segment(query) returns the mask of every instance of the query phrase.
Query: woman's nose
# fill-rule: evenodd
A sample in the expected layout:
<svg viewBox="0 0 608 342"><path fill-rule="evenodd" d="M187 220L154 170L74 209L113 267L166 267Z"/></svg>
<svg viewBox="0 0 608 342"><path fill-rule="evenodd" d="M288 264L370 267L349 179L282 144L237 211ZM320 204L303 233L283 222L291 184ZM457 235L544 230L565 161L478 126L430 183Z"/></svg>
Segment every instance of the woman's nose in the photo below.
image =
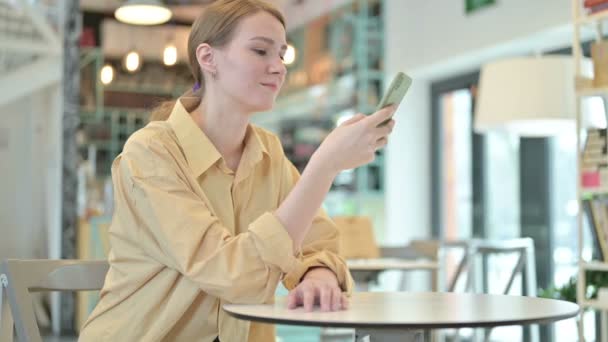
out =
<svg viewBox="0 0 608 342"><path fill-rule="evenodd" d="M269 68L270 73L275 74L279 74L284 75L286 72L286 67L281 58L277 58L277 59L273 61Z"/></svg>

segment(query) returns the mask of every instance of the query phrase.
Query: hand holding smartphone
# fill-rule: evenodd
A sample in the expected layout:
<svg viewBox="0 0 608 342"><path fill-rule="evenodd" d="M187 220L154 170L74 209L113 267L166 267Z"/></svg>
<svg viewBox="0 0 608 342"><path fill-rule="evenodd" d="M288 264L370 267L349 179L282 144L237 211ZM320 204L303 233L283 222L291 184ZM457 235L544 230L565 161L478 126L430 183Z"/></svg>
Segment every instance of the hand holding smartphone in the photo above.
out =
<svg viewBox="0 0 608 342"><path fill-rule="evenodd" d="M376 109L376 111L380 110L388 106L393 105L399 106L400 103L410 87L413 80L403 72L398 72L394 79L392 81L389 87L380 101ZM380 124L379 127L386 124L391 120L389 119Z"/></svg>

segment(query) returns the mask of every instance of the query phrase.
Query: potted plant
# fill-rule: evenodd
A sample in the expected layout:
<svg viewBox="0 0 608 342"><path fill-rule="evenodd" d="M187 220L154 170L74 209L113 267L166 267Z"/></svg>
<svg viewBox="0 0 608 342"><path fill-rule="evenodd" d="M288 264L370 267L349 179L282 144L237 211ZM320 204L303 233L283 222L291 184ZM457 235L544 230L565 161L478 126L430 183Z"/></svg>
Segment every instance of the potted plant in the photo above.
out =
<svg viewBox="0 0 608 342"><path fill-rule="evenodd" d="M577 303L577 276L572 276L564 285L559 287L551 286L545 289L540 289L538 293L538 297L557 299ZM586 299L596 299L597 297L598 290L603 287L608 287L608 272L590 270L586 272Z"/></svg>

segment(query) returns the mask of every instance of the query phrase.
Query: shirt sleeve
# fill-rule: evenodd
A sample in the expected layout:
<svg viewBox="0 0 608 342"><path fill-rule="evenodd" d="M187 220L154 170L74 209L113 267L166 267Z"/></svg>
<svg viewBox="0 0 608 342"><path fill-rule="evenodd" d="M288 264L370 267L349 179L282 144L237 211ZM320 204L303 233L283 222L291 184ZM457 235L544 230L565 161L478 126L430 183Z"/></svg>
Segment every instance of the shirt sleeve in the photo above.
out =
<svg viewBox="0 0 608 342"><path fill-rule="evenodd" d="M123 153L117 161L118 166L113 177L123 185L118 188L123 190L115 196L123 196L122 202L131 207L126 211L136 223L138 243L149 257L160 263L176 270L199 285L204 292L232 303L263 303L272 298L282 275L301 268L300 261L294 256L293 242L277 218L270 211L264 214L250 224L249 231L233 236L213 214L199 194L195 193L177 171L152 165L153 161L143 159L136 153ZM153 172L141 168L155 168Z"/></svg>
<svg viewBox="0 0 608 342"><path fill-rule="evenodd" d="M335 224L321 208L314 218L309 231L303 243L301 253L299 256L301 262L286 274L283 280L284 286L289 290L295 288L300 282L303 275L312 267L327 267L335 273L338 281L343 291L349 294L352 292L354 283L346 264L343 258L338 255L338 242L339 232ZM300 178L299 172L291 162L284 157L283 176L281 187L281 202L286 196Z"/></svg>

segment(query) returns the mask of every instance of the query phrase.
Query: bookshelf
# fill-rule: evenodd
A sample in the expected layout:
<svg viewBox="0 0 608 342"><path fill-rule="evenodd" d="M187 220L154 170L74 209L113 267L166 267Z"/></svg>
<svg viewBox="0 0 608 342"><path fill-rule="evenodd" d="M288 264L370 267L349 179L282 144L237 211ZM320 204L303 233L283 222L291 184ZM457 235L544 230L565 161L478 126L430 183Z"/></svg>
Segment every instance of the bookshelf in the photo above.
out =
<svg viewBox="0 0 608 342"><path fill-rule="evenodd" d="M573 0L574 6L578 8L578 15L574 17L574 22L576 26L586 25L595 26L602 21L608 18L608 10L603 11L596 13L590 15L584 14L580 7L581 1L577 0Z"/></svg>
<svg viewBox="0 0 608 342"><path fill-rule="evenodd" d="M578 320L579 328L579 341L584 341L584 321L582 316L587 308L600 311L602 315L602 322L606 322L608 315L608 306L588 297L586 273L590 271L601 272L608 272L607 254L602 249L600 240L602 231L607 231L608 219L608 211L604 210L603 220L599 219L589 207L599 202L601 208L605 208L608 200L608 186L603 179L608 177L599 177L600 181L592 185L587 177L590 168L589 155L596 156L588 152L595 147L587 147L599 139L606 141L606 131L588 129L583 111L583 102L590 97L600 96L604 99L608 98L608 86L594 86L594 80L585 75L585 60L582 49L583 37L588 37L588 30L591 29L597 40L602 39L602 26L608 18L608 10L590 14L584 9L584 0L572 0L573 39L572 50L575 63L576 97L576 122L578 178L577 182L579 209L577 224L578 228L578 264L577 301L581 308L581 316ZM585 237L588 233L592 235L594 242L594 248L601 253L595 253L591 260L585 259L584 251L585 247ZM602 342L607 340L606 331L602 331ZM585 221L589 222L590 231L586 228ZM606 153L598 152L602 157ZM601 328L607 329L603 323Z"/></svg>
<svg viewBox="0 0 608 342"><path fill-rule="evenodd" d="M581 195L581 199L589 199L594 198L600 196L607 195L608 193L608 187L602 187L598 188L582 188Z"/></svg>
<svg viewBox="0 0 608 342"><path fill-rule="evenodd" d="M577 88L577 95L580 96L584 97L593 96L608 96L608 87L596 87L598 88L591 86L586 86L582 87Z"/></svg>

